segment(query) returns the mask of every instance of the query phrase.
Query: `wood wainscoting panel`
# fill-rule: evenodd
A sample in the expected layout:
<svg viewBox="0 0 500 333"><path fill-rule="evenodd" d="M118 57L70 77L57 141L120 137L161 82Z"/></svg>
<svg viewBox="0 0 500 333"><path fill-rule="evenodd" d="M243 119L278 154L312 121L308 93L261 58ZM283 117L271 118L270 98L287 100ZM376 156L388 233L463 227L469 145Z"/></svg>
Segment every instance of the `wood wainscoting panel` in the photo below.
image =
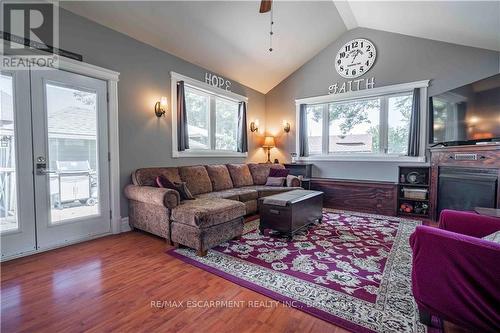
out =
<svg viewBox="0 0 500 333"><path fill-rule="evenodd" d="M311 189L324 192L324 206L330 208L363 212L392 216L396 216L397 194L397 187L396 183L388 182L366 181L314 178L311 182Z"/></svg>

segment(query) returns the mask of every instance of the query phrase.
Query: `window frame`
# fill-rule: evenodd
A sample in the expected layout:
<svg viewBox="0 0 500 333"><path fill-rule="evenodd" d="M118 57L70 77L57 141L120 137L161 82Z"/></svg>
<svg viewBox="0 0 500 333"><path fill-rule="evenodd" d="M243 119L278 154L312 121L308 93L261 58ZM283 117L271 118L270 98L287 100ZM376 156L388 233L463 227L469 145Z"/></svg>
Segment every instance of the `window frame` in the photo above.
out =
<svg viewBox="0 0 500 333"><path fill-rule="evenodd" d="M323 118L328 114L327 104L345 102L362 99L366 99L378 97L386 97L381 99L380 118L380 134L381 138L387 138L386 132L388 125L388 105L382 105L387 104L388 98L400 94L411 92L416 88L420 88L421 91L420 96L421 116L420 123L420 149L419 156L415 157L380 152L376 153L329 153L328 141L329 137L323 133L322 142L322 153L298 158L299 160L308 161L369 161L392 162L420 162L425 163L426 140L428 128L427 123L428 119L427 90L430 80L425 80L413 82L393 85L338 94L332 94L299 99L295 100L296 106L296 121L297 127L299 130L300 114L300 104L325 104ZM300 146L299 139L299 134L296 137L296 148L298 152ZM323 119L323 128L328 130L328 120ZM380 146L384 148L388 148L388 142L381 142Z"/></svg>
<svg viewBox="0 0 500 333"><path fill-rule="evenodd" d="M215 148L216 122L215 124L216 110L216 98L220 98L238 103L243 102L248 102L248 98L244 96L216 87L210 85L206 83L180 74L175 72L171 72L171 108L172 132L172 158L195 157L234 157L243 158L248 156L247 152L244 153L235 151L212 149ZM209 135L210 149L190 149L183 151L178 151L177 138L177 81L184 81L185 86L201 92L210 96L209 100L210 105L209 116Z"/></svg>

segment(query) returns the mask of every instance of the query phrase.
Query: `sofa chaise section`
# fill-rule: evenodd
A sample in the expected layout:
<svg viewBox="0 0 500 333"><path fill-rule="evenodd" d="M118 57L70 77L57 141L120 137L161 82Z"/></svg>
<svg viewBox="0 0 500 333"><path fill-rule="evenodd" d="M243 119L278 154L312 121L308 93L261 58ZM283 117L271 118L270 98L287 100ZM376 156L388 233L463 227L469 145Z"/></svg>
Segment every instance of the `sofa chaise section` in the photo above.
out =
<svg viewBox="0 0 500 333"><path fill-rule="evenodd" d="M199 199L195 200L187 200L171 210L171 240L175 246L181 244L197 250L198 256L205 256L208 249L230 239L241 236L243 232L243 217L245 214L245 205L239 201L224 199L213 200L209 199Z"/></svg>

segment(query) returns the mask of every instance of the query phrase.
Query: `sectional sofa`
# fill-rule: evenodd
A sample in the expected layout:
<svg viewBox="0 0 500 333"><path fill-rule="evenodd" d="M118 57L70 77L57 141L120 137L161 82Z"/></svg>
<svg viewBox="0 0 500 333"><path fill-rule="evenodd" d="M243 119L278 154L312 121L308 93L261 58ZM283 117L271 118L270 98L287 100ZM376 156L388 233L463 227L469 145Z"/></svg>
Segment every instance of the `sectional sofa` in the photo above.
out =
<svg viewBox="0 0 500 333"><path fill-rule="evenodd" d="M288 179L289 186L265 186L271 168L285 169L283 165L277 164L228 164L226 165L207 165L172 167L142 168L135 171L132 175L132 183L125 188L125 194L129 201L129 222L131 227L143 230L165 238L171 243L175 245L181 244L196 249L199 256L205 255L208 249L232 238L241 236L243 229L243 216L256 213L258 209L258 198L295 189L300 189L300 181L296 176ZM156 180L157 176L163 176L172 182L186 182L187 187L196 199L181 201L179 193L175 190L156 187Z"/></svg>

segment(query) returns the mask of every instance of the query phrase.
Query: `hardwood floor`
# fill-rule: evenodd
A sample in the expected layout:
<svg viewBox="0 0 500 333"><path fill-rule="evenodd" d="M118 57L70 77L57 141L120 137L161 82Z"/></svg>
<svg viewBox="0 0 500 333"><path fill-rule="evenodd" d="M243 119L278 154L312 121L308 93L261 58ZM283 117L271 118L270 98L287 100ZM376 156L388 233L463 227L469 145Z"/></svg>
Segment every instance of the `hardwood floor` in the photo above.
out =
<svg viewBox="0 0 500 333"><path fill-rule="evenodd" d="M111 236L11 261L1 264L1 332L76 332L80 331L101 332L105 331L162 332L324 332L342 333L347 331L295 309L282 307L258 308L155 308L150 303L156 301L224 300L265 302L271 299L225 280L163 253L169 247L163 239L141 232L129 232L123 234Z"/></svg>
<svg viewBox="0 0 500 333"><path fill-rule="evenodd" d="M141 232L130 232L111 236L7 262L1 264L1 332L112 332L207 332L320 332L343 333L347 331L298 310L281 306L264 308L243 307L239 308L189 308L184 307L156 308L150 305L155 301L248 301L265 302L271 299L176 259L163 253L169 247L163 239ZM448 325L446 332L465 332Z"/></svg>

